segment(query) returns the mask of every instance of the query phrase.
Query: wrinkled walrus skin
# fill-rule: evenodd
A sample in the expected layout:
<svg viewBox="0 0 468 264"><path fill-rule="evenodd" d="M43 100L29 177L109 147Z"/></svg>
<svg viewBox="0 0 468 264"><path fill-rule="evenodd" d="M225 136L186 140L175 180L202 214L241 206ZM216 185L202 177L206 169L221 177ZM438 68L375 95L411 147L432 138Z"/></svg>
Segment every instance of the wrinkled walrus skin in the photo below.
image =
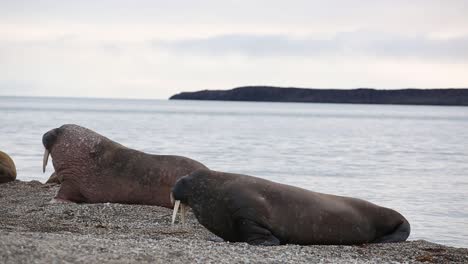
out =
<svg viewBox="0 0 468 264"><path fill-rule="evenodd" d="M198 221L209 230L225 240L233 242L245 242L256 245L298 244L302 245L321 244L350 245L355 244L396 242L405 241L410 233L410 226L407 220L399 213L391 209L379 206L360 199L319 193L288 185L282 184L251 176L219 172L207 170L199 170L187 176L180 178L175 185L171 194L176 204L182 204L190 206Z"/></svg>
<svg viewBox="0 0 468 264"><path fill-rule="evenodd" d="M203 164L185 157L168 155L153 155L128 148L86 128L76 125L68 124L51 130L44 134L42 141L45 148L44 163L44 171L49 153L52 158L53 166L61 185L56 197L56 201L70 201L80 203L102 203L106 202L117 203L155 205L173 208L169 198L171 188L177 179L197 169L206 168Z"/></svg>

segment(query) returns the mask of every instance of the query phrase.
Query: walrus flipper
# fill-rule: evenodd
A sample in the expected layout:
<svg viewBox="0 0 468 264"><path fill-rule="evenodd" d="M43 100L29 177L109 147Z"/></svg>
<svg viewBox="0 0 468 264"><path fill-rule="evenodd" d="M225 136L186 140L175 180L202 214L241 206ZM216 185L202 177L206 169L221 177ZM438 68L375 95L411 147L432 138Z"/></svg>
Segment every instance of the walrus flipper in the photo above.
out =
<svg viewBox="0 0 468 264"><path fill-rule="evenodd" d="M63 181L59 190L57 194L54 198L55 199L63 201L68 201L78 203L86 202L84 197L81 193L76 186L72 185L72 183L65 181Z"/></svg>
<svg viewBox="0 0 468 264"><path fill-rule="evenodd" d="M237 229L239 233L240 241L245 241L252 245L273 246L280 245L280 240L273 235L269 230L261 226L257 223L248 219L242 218L237 221Z"/></svg>
<svg viewBox="0 0 468 264"><path fill-rule="evenodd" d="M409 223L405 218L402 223L397 226L391 233L384 236L373 241L373 243L389 243L400 242L407 241L405 240L409 237L410 231L410 225Z"/></svg>

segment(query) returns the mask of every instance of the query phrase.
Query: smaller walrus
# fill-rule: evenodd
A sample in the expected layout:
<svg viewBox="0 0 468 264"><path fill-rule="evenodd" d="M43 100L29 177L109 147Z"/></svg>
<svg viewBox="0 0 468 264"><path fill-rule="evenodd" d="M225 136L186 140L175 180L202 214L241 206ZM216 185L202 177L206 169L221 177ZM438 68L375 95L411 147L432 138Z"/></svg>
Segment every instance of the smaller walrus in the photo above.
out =
<svg viewBox="0 0 468 264"><path fill-rule="evenodd" d="M61 184L54 201L69 201L81 203L102 203L106 202L117 203L157 205L172 208L172 204L169 198L171 189L177 179L194 171L206 167L197 161L182 156L164 155L153 155L128 148L97 133L81 126L68 124L51 130L44 134L42 140L45 150L43 162L43 172L47 164L49 155L51 155L56 177Z"/></svg>
<svg viewBox="0 0 468 264"><path fill-rule="evenodd" d="M15 180L17 175L16 168L14 162L9 155L1 151L0 152L0 183L4 183L8 182L13 181Z"/></svg>
<svg viewBox="0 0 468 264"><path fill-rule="evenodd" d="M321 244L349 245L354 244L396 242L405 241L410 233L410 226L407 220L399 213L391 209L379 206L360 199L332 195L315 192L250 176L205 170L199 170L178 180L172 190L171 200L175 202L173 218L174 222L179 204L190 206L198 221L209 230L225 240L233 242L246 242L250 244L259 245L300 244L302 245ZM182 214L184 220L184 210Z"/></svg>

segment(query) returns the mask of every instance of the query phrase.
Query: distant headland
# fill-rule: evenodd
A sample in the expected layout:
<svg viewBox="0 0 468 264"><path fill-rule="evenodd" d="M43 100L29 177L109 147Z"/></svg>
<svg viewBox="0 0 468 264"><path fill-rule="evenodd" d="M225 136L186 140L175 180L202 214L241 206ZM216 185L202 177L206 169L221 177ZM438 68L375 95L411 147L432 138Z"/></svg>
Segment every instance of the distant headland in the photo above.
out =
<svg viewBox="0 0 468 264"><path fill-rule="evenodd" d="M262 86L247 86L235 88L230 90L205 90L193 92L184 92L171 96L169 100L210 100L233 101L283 102L335 103L364 104L393 104L416 105L439 105L468 106L468 89L453 89L449 88L443 89L409 89L387 90L381 90L365 88L353 89L313 89L305 88Z"/></svg>

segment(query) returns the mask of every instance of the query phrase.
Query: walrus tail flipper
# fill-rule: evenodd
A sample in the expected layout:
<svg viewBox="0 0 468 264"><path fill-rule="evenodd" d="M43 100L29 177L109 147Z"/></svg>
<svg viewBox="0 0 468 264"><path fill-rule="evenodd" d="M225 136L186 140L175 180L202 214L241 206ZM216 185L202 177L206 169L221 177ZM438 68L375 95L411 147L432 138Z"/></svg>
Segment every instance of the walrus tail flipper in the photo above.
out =
<svg viewBox="0 0 468 264"><path fill-rule="evenodd" d="M373 241L373 243L386 243L401 242L406 241L410 234L410 226L409 222L405 219L403 219L403 222L399 225L390 233Z"/></svg>
<svg viewBox="0 0 468 264"><path fill-rule="evenodd" d="M259 225L254 221L247 219L243 218L236 221L237 223L237 228L239 233L240 241L248 243L252 245L256 245L271 246L280 245L280 240L273 235L269 230Z"/></svg>

